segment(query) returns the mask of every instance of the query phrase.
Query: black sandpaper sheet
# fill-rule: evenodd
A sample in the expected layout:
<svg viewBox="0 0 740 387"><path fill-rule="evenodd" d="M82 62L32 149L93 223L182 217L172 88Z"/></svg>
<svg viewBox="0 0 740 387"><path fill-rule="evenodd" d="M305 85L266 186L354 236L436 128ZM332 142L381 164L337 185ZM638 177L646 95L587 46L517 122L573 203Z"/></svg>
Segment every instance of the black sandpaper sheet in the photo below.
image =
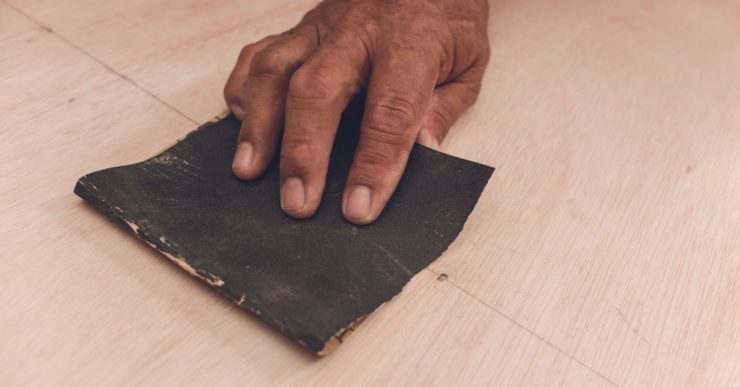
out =
<svg viewBox="0 0 740 387"><path fill-rule="evenodd" d="M139 238L243 308L252 312L313 352L322 355L331 351L353 325L398 293L413 276L441 255L458 235L493 171L490 167L454 157L417 145L412 152L403 178L381 217L370 226L356 226L344 220L341 213L342 192L357 141L359 121L349 116L342 120L332 156L322 203L317 213L308 220L295 220L285 215L279 207L279 178L277 162L273 162L262 178L251 182L239 181L230 170L240 124L232 115L204 125L164 152L142 163L99 171L80 178L74 192Z"/></svg>

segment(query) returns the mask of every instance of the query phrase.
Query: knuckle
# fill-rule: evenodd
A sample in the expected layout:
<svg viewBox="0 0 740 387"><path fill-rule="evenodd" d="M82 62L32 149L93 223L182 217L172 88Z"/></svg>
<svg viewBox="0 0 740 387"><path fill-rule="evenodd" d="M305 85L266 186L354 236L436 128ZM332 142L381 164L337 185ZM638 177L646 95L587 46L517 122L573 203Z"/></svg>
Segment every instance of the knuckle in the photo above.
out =
<svg viewBox="0 0 740 387"><path fill-rule="evenodd" d="M301 154L307 153L313 151L313 138L308 133L300 132L286 132L282 144L282 152L292 155Z"/></svg>
<svg viewBox="0 0 740 387"><path fill-rule="evenodd" d="M237 102L238 100L238 94L235 87L234 82L230 80L231 81L228 81L224 87L223 91L223 95L226 102L229 103Z"/></svg>
<svg viewBox="0 0 740 387"><path fill-rule="evenodd" d="M244 83L244 78L238 75L235 70L229 77L223 88L223 96L227 102L237 102L243 89Z"/></svg>
<svg viewBox="0 0 740 387"><path fill-rule="evenodd" d="M285 59L285 55L278 49L267 48L255 53L252 59L250 67L250 77L258 77L262 76L271 77L277 77L286 75L289 71L291 66L291 63Z"/></svg>
<svg viewBox="0 0 740 387"><path fill-rule="evenodd" d="M386 97L369 107L365 119L365 130L379 137L391 139L397 138L401 140L405 137L405 133L410 132L417 120L418 112L417 104L408 97L392 96Z"/></svg>
<svg viewBox="0 0 740 387"><path fill-rule="evenodd" d="M376 148L390 149L399 148L408 143L409 143L409 134L414 132L408 129L404 129L400 130L386 124L378 122L374 122L365 125L362 132L373 145L370 149L373 150Z"/></svg>
<svg viewBox="0 0 740 387"><path fill-rule="evenodd" d="M315 164L316 157L319 153L319 149L308 136L298 134L296 135L286 136L283 141L280 159L280 165L282 170L287 173L291 174L308 175L311 170L311 166Z"/></svg>
<svg viewBox="0 0 740 387"><path fill-rule="evenodd" d="M318 100L323 101L333 99L331 83L325 71L319 68L311 67L300 67L291 78L288 88L288 97L294 100L301 100L314 101Z"/></svg>
<svg viewBox="0 0 740 387"><path fill-rule="evenodd" d="M407 158L415 138L416 131L410 129L410 127L400 127L383 120L370 121L364 126L361 141L361 145L357 153L357 160L359 164L364 166L369 170L382 172L402 162ZM383 115L383 117L388 117L388 115Z"/></svg>
<svg viewBox="0 0 740 387"><path fill-rule="evenodd" d="M227 104L240 104L242 101L243 84L240 84L239 81L231 77L227 82L224 87L223 91L223 95L224 99Z"/></svg>
<svg viewBox="0 0 740 387"><path fill-rule="evenodd" d="M383 170L391 166L396 164L401 160L403 160L408 151L401 147L390 147L380 143L373 146L369 146L359 152L357 156L357 160L359 164L367 169L374 170Z"/></svg>
<svg viewBox="0 0 740 387"><path fill-rule="evenodd" d="M255 43L244 46L240 51L238 57L239 61L242 61L250 57L255 49Z"/></svg>
<svg viewBox="0 0 740 387"><path fill-rule="evenodd" d="M399 177L403 170L402 166L408 157L409 151L402 147L388 147L381 144L375 144L378 146L368 146L357 153L352 172L353 181L363 184L374 186L386 181L386 179L394 180Z"/></svg>
<svg viewBox="0 0 740 387"><path fill-rule="evenodd" d="M440 125L445 128L449 128L455 120L455 116L447 107L441 106L435 107L437 108L430 109L430 114L432 115L432 119Z"/></svg>

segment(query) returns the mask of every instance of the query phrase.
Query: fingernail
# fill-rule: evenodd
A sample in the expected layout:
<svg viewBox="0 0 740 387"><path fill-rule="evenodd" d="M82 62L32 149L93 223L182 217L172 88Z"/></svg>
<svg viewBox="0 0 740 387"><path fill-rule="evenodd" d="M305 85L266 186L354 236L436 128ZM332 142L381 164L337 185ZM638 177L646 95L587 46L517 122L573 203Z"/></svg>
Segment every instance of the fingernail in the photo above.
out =
<svg viewBox="0 0 740 387"><path fill-rule="evenodd" d="M237 145L237 149L234 158L232 168L235 170L244 170L248 169L252 161L253 155L253 146L250 142L242 141Z"/></svg>
<svg viewBox="0 0 740 387"><path fill-rule="evenodd" d="M242 108L238 105L234 104L230 104L229 107L231 112L240 120L244 119L243 118L244 112Z"/></svg>
<svg viewBox="0 0 740 387"><path fill-rule="evenodd" d="M283 182L281 190L281 206L284 211L289 212L302 209L305 205L306 199L304 186L302 180L296 177L289 177Z"/></svg>
<svg viewBox="0 0 740 387"><path fill-rule="evenodd" d="M365 219L370 215L371 207L371 196L372 194L371 189L365 186L359 185L353 187L350 192L345 209L345 215L350 218L355 219Z"/></svg>

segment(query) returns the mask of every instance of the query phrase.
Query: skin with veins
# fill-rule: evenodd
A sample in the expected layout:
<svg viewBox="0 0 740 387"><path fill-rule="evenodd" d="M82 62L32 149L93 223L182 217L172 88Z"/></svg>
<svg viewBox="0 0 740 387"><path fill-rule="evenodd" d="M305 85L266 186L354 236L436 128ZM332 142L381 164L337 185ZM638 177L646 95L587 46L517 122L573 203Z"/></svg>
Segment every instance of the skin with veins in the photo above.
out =
<svg viewBox="0 0 740 387"><path fill-rule="evenodd" d="M360 139L343 194L342 211L346 219L356 224L369 224L379 216L402 176L413 142L437 149L456 119L476 100L489 56L487 32L488 4L486 0L326 0L307 14L296 27L279 35L270 36L244 47L224 90L225 99L231 110L242 123L232 167L235 175L246 181L260 177L280 146L280 202L284 213L297 218L308 218L316 212L324 189L329 157L341 113L352 98L365 89L367 94Z"/></svg>

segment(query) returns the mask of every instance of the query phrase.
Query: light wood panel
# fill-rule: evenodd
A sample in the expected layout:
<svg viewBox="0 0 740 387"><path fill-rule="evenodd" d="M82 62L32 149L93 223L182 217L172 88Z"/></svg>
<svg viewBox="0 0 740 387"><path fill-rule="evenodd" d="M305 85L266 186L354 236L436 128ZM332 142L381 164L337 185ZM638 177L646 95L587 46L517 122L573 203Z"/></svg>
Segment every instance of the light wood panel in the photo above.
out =
<svg viewBox="0 0 740 387"><path fill-rule="evenodd" d="M13 10L4 3L0 3L0 27L0 42L7 39L29 31L42 29L39 26Z"/></svg>
<svg viewBox="0 0 740 387"><path fill-rule="evenodd" d="M40 28L30 28L18 34L0 40L0 84L2 88L0 95L0 111L2 115L0 122L0 131L5 132L14 124L67 100L74 98L116 78L106 69L79 51L61 42L59 38ZM0 10L4 13L13 13L11 9Z"/></svg>
<svg viewBox="0 0 740 387"><path fill-rule="evenodd" d="M621 384L679 384L728 385L740 379L740 287L740 69L740 30L736 22L737 4L689 2L570 2L500 3L492 32L494 53L486 87L476 109L458 127L443 149L488 162L498 167L479 207L486 215L474 218L452 249L431 267L450 274L450 280Z"/></svg>
<svg viewBox="0 0 740 387"><path fill-rule="evenodd" d="M647 1L601 2L493 1L491 28L493 56L478 105L461 119L443 146L444 151L497 166L497 171L461 236L434 265L367 321L329 358L316 361L255 319L248 317L101 218L70 194L75 179L86 171L142 160L225 108L219 93L239 48L263 35L290 28L314 2L89 1L11 0L0 4L0 150L0 211L3 240L0 298L0 380L15 384L160 384L205 383L346 384L729 385L740 379L740 74L740 4L729 1ZM444 271L448 281L434 279Z"/></svg>
<svg viewBox="0 0 740 387"><path fill-rule="evenodd" d="M254 42L267 35L280 33L293 27L312 6L313 1L293 1L290 7L279 8L280 18L263 17L251 20L219 35L215 35L205 40L174 51L169 55L144 68L131 72L130 77L147 89L159 96L173 106L199 122L207 120L212 116L214 111L220 111L226 108L222 98L223 86L235 63L239 52L244 45Z"/></svg>
<svg viewBox="0 0 740 387"><path fill-rule="evenodd" d="M112 69L140 85L178 110L182 111L198 122L204 122L225 108L222 99L223 86L241 48L245 45L271 34L281 33L295 25L305 13L315 5L316 0L262 2L226 1L157 1L106 2L103 7L96 0L74 0L62 2L47 0L13 0L9 3L82 50L99 59ZM146 16L147 23L140 22Z"/></svg>
<svg viewBox="0 0 740 387"><path fill-rule="evenodd" d="M166 0L158 1L136 0L123 2L119 1L73 0L62 2L51 0L11 0L7 2L90 54L122 73L128 73L149 66L167 56L177 52L190 50L194 46L248 25L282 18L285 13L290 13L297 9L310 9L311 2L304 0L296 2L285 0L262 1ZM261 31L255 31L244 35L247 40ZM281 27L279 22L275 27Z"/></svg>

